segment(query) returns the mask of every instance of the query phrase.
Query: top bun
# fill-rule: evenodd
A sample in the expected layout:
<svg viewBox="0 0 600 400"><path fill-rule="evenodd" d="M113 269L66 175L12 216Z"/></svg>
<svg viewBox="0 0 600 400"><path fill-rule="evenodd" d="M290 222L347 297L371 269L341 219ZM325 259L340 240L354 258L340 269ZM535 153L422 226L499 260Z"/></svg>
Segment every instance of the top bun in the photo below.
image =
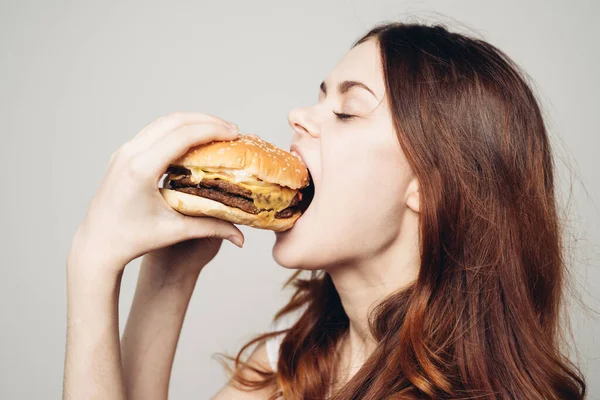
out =
<svg viewBox="0 0 600 400"><path fill-rule="evenodd" d="M309 177L307 168L299 158L261 139L255 135L240 135L238 139L230 141L215 141L190 148L187 153L170 164L183 167L214 168L219 167L237 169L242 169L264 181L295 189L299 189L308 185Z"/></svg>

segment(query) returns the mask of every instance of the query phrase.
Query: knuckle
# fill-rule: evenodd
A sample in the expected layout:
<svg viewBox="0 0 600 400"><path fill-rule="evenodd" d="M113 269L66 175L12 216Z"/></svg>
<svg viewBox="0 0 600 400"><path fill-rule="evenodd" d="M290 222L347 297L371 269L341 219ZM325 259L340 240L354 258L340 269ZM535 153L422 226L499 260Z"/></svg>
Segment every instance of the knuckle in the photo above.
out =
<svg viewBox="0 0 600 400"><path fill-rule="evenodd" d="M110 165L112 165L118 157L119 151L119 149L117 149L110 155L109 164Z"/></svg>
<svg viewBox="0 0 600 400"><path fill-rule="evenodd" d="M121 163L123 159L127 159L132 153L129 142L126 143L122 145L113 152L110 157L109 164L116 163Z"/></svg>
<svg viewBox="0 0 600 400"><path fill-rule="evenodd" d="M175 112L171 112L167 117L167 118L176 122L183 120L185 113L181 111L173 111Z"/></svg>
<svg viewBox="0 0 600 400"><path fill-rule="evenodd" d="M147 174L147 169L143 160L139 155L130 158L127 164L127 169L130 176L137 179L145 177Z"/></svg>
<svg viewBox="0 0 600 400"><path fill-rule="evenodd" d="M205 237L210 238L217 238L221 235L219 235L219 231L214 227L210 227L212 228L207 229L205 233Z"/></svg>
<svg viewBox="0 0 600 400"><path fill-rule="evenodd" d="M142 130L142 132L147 131L154 128L162 123L167 120L170 117L162 115L164 116L162 116L158 117Z"/></svg>
<svg viewBox="0 0 600 400"><path fill-rule="evenodd" d="M210 128L205 125L184 125L172 131L173 135L169 139L173 141L179 143L186 143L187 145L191 145L197 142L202 140L208 133L207 129Z"/></svg>
<svg viewBox="0 0 600 400"><path fill-rule="evenodd" d="M227 124L228 122L225 120L224 119L212 114L205 113L203 114L202 114L207 120L212 122L215 123L223 123Z"/></svg>
<svg viewBox="0 0 600 400"><path fill-rule="evenodd" d="M134 153L133 145L132 141L127 141L118 149L116 153L119 157L124 158L122 157L127 157L127 158L133 155Z"/></svg>
<svg viewBox="0 0 600 400"><path fill-rule="evenodd" d="M223 224L220 220L215 220L217 221L210 221L211 223L207 226L205 227L205 231L204 236L208 238L223 238L225 232Z"/></svg>

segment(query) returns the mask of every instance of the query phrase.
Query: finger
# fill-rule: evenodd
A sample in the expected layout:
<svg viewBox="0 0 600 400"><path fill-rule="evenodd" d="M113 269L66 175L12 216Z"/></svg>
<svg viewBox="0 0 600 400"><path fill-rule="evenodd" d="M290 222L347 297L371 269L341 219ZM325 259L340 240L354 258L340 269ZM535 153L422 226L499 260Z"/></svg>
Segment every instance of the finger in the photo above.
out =
<svg viewBox="0 0 600 400"><path fill-rule="evenodd" d="M238 129L228 128L219 124L207 123L202 124L188 125L180 127L155 143L146 151L138 155L142 164L144 169L154 176L162 175L172 161L177 159L188 151L190 147L214 141L220 141L233 140L237 138L239 134Z"/></svg>
<svg viewBox="0 0 600 400"><path fill-rule="evenodd" d="M113 164L112 163L114 159L117 152L118 151L116 151L112 153L109 160L109 166Z"/></svg>
<svg viewBox="0 0 600 400"><path fill-rule="evenodd" d="M218 238L228 240L242 249L245 239L243 233L233 224L230 222L211 217L196 217L182 216L176 228L179 231L175 234L183 240L198 238Z"/></svg>
<svg viewBox="0 0 600 400"><path fill-rule="evenodd" d="M149 147L158 140L174 130L186 125L204 123L213 123L223 125L227 127L236 125L220 118L209 114L193 112L175 112L165 116L161 117L157 119L140 131L131 141L135 145L139 152L145 151Z"/></svg>

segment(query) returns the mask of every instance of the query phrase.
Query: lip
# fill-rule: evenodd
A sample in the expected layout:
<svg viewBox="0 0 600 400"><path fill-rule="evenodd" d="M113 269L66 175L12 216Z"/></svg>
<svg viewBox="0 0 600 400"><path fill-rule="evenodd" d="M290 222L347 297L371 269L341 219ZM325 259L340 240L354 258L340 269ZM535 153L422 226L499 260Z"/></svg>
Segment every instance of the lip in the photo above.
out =
<svg viewBox="0 0 600 400"><path fill-rule="evenodd" d="M308 170L308 166L302 153L298 147L294 144L293 143L290 147L290 153L297 155L301 160L303 163L307 168Z"/></svg>

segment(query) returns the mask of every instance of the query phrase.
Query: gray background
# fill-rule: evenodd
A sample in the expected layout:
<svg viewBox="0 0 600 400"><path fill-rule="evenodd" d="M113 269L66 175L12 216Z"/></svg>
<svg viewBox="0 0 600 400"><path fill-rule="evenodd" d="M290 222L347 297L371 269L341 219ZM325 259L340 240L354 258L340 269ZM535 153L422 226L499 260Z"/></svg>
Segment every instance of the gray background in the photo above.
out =
<svg viewBox="0 0 600 400"><path fill-rule="evenodd" d="M600 282L598 247L600 236L598 204L600 189L597 173L600 80L597 73L600 6L597 1L447 1L202 1L184 2L128 1L11 1L0 4L0 162L5 178L1 196L0 307L2 322L0 333L0 399L59 398L61 389L65 334L65 284L64 261L73 231L81 220L113 150L154 119L175 110L208 112L237 123L244 133L256 132L283 148L289 147L291 135L286 116L290 108L309 105L317 100L318 86L358 36L378 21L419 17L423 21L441 21L460 31L471 30L503 49L534 78L556 145L558 166L561 171L560 189L565 199L572 194L569 222L575 288L589 307L598 310ZM266 329L274 312L285 302L290 293L279 288L291 272L276 265L271 257L272 233L242 228L247 238L243 251L226 242L216 260L203 271L189 309L173 371L171 395L176 399L207 399L225 383L225 373L211 355L219 351L234 352L253 335ZM571 310L579 361L589 381L591 398L600 399L599 321L575 306ZM138 259L127 268L122 288L121 323L126 319L139 267Z"/></svg>

